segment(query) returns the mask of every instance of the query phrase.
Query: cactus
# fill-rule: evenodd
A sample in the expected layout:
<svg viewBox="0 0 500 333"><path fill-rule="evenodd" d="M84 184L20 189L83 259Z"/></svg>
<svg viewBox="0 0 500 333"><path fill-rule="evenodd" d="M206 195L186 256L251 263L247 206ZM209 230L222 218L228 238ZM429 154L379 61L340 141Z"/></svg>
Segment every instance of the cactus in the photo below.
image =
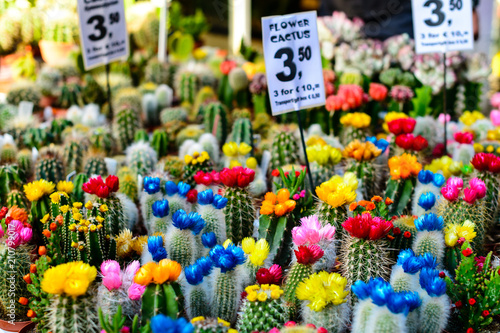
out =
<svg viewBox="0 0 500 333"><path fill-rule="evenodd" d="M224 192L224 196L228 201L224 211L226 222L226 231L227 237L233 241L237 245L243 238L252 236L253 232L253 225L255 218L255 209L253 203L253 199L249 193L248 186L254 179L255 173L249 169L237 168L229 169L225 168L220 172L220 177L225 187Z"/></svg>
<svg viewBox="0 0 500 333"><path fill-rule="evenodd" d="M158 129L153 132L153 136L152 139L151 144L154 150L156 151L158 158L161 158L167 155L168 151L169 143L168 135L167 134L164 130Z"/></svg>
<svg viewBox="0 0 500 333"><path fill-rule="evenodd" d="M145 82L149 82L154 83L158 85L162 84L166 84L170 85L173 80L173 74L176 67L167 63L158 61L158 59L154 58L149 60L144 70L144 78Z"/></svg>
<svg viewBox="0 0 500 333"><path fill-rule="evenodd" d="M211 164L210 157L207 152L204 151L200 153L196 152L192 155L188 155L184 156L185 164L183 171L183 180L192 187L196 186L196 181L195 183L194 176L200 171L209 172L211 168Z"/></svg>
<svg viewBox="0 0 500 333"><path fill-rule="evenodd" d="M96 155L87 158L85 164L83 171L88 177L91 177L95 175L100 175L104 177L107 176L108 172L105 160L102 156Z"/></svg>
<svg viewBox="0 0 500 333"><path fill-rule="evenodd" d="M164 171L168 173L171 179L176 180L180 180L183 176L183 171L184 163L179 157L175 156L168 156L163 159L164 161L164 168L163 166Z"/></svg>
<svg viewBox="0 0 500 333"><path fill-rule="evenodd" d="M374 196L381 192L380 185L379 187L382 173L381 166L375 164L373 160L365 160L359 161L353 158L348 159L347 163L344 169L346 173L347 172L355 173L359 182L359 186L363 199L370 200ZM372 145L374 144L368 143L366 145ZM378 155L374 155L375 158Z"/></svg>
<svg viewBox="0 0 500 333"><path fill-rule="evenodd" d="M438 263L441 263L444 257L445 246L443 232L442 233L443 225L443 218L439 217L432 213L429 213L418 218L415 222L415 226L417 230L417 234L413 244L413 249L416 255L422 255L426 253L430 253L435 258Z"/></svg>
<svg viewBox="0 0 500 333"><path fill-rule="evenodd" d="M204 132L198 125L191 125L187 126L178 132L176 138L176 144L179 148L182 144L182 143L188 140L198 140L200 137Z"/></svg>
<svg viewBox="0 0 500 333"><path fill-rule="evenodd" d="M108 128L102 127L97 127L93 132L90 138L91 146L96 150L109 154L112 152L115 144L112 133L110 132ZM124 138L128 139L128 134ZM135 130L134 133L135 136Z"/></svg>
<svg viewBox="0 0 500 333"><path fill-rule="evenodd" d="M126 151L127 157L127 164L131 171L137 174L144 175L152 171L157 162L157 154L155 150L146 142L141 141L131 145Z"/></svg>
<svg viewBox="0 0 500 333"><path fill-rule="evenodd" d="M141 127L140 120L139 121L138 111L132 108L124 108L120 109L116 109L119 110L114 118L113 129L113 135L117 141L120 150L123 151L134 141L136 131Z"/></svg>
<svg viewBox="0 0 500 333"><path fill-rule="evenodd" d="M437 209L435 203L437 198L440 194L440 189L445 181L445 179L443 175L437 173L435 174L428 170L421 170L417 176L418 181L414 192L412 210L413 215L419 216L429 212L436 213Z"/></svg>
<svg viewBox="0 0 500 333"><path fill-rule="evenodd" d="M264 332L268 332L273 328L282 326L288 319L287 309L281 297L283 293L279 286L273 284L266 286L253 285L246 288L247 295L244 301L241 309L241 313L238 319L237 326L238 331L244 333L250 333L255 331Z"/></svg>
<svg viewBox="0 0 500 333"><path fill-rule="evenodd" d="M88 177L85 173L80 173L75 176L73 180L74 188L72 195L74 201L78 202L82 202L84 199L84 193L82 187L82 185L88 181Z"/></svg>
<svg viewBox="0 0 500 333"><path fill-rule="evenodd" d="M21 17L20 13L17 9L13 8L2 15L2 21L0 24L0 54L7 55L14 52L17 46L21 40Z"/></svg>
<svg viewBox="0 0 500 333"><path fill-rule="evenodd" d="M159 119L158 108L159 107L155 95L150 93L148 93L142 96L142 113L145 124L149 126L153 126L158 123Z"/></svg>
<svg viewBox="0 0 500 333"><path fill-rule="evenodd" d="M208 189L198 194L198 204L197 211L205 222L204 232L207 233L214 232L217 241L221 242L226 239L226 222L223 210L227 204L228 200L222 197L218 194L214 195L212 189Z"/></svg>
<svg viewBox="0 0 500 333"><path fill-rule="evenodd" d="M65 168L61 158L56 150L50 147L40 151L40 157L35 166L35 176L37 180L42 179L55 183L65 179Z"/></svg>
<svg viewBox="0 0 500 333"><path fill-rule="evenodd" d="M393 228L390 235L394 238L390 240L390 248L394 250L391 253L393 258L397 257L400 250L412 248L415 237L417 230L414 222L416 218L415 216L407 215L402 215L392 220Z"/></svg>
<svg viewBox="0 0 500 333"><path fill-rule="evenodd" d="M179 107L168 107L163 109L160 114L160 119L162 124L164 125L172 121L186 121L188 116L186 108L185 108L181 106Z"/></svg>
<svg viewBox="0 0 500 333"><path fill-rule="evenodd" d="M95 306L95 301L93 295L75 297L62 295L53 297L47 310L48 322L48 326L46 329L53 332L82 333L96 333L100 332L98 315Z"/></svg>
<svg viewBox="0 0 500 333"><path fill-rule="evenodd" d="M15 163L16 159L17 152L17 148L14 145L10 144L4 144L0 149L0 163L3 164L10 164Z"/></svg>
<svg viewBox="0 0 500 333"><path fill-rule="evenodd" d="M119 90L113 97L113 111L124 109L132 109L138 114L140 114L142 106L142 97L138 89L130 87L126 87L128 88L123 88Z"/></svg>
<svg viewBox="0 0 500 333"><path fill-rule="evenodd" d="M182 267L186 267L194 263L197 253L195 236L198 235L205 226L205 222L198 213L192 212L188 214L183 210L180 209L172 215L172 225L169 229L166 236L167 252L170 258L180 263Z"/></svg>
<svg viewBox="0 0 500 333"><path fill-rule="evenodd" d="M136 201L138 197L138 186L137 181L135 176L128 167L123 167L117 172L119 179L120 183L120 187L119 192L124 194L132 200Z"/></svg>
<svg viewBox="0 0 500 333"><path fill-rule="evenodd" d="M302 310L302 316L305 323L309 323L314 325L317 327L322 327L328 330L329 333L343 332L346 326L348 320L349 308L346 303L339 305L329 305L322 310L317 312L306 307Z"/></svg>
<svg viewBox="0 0 500 333"><path fill-rule="evenodd" d="M105 101L106 97L105 93L103 89L99 83L94 79L92 75L86 74L84 77L84 84L82 88L82 97L86 104L101 104Z"/></svg>
<svg viewBox="0 0 500 333"><path fill-rule="evenodd" d="M12 85L7 94L6 100L8 104L10 104L18 106L21 101L33 102L35 108L37 108L41 98L41 94L36 86L32 83L18 83L20 84Z"/></svg>
<svg viewBox="0 0 500 333"><path fill-rule="evenodd" d="M234 121L231 134L229 136L228 141L233 142L239 143L244 142L251 146L253 145L253 133L252 124L250 119L246 117L241 117Z"/></svg>
<svg viewBox="0 0 500 333"><path fill-rule="evenodd" d="M148 132L144 129L138 129L140 130L136 131L134 138L134 142L144 141L145 142L149 142L149 136Z"/></svg>
<svg viewBox="0 0 500 333"><path fill-rule="evenodd" d="M69 141L64 147L64 161L68 171L75 171L78 173L82 171L83 163L83 159L84 153L86 149L84 145L80 142L74 141Z"/></svg>
<svg viewBox="0 0 500 333"><path fill-rule="evenodd" d="M220 321L215 318L196 318L200 319L192 322L194 329L194 333L227 333L230 329L230 325L226 322Z"/></svg>
<svg viewBox="0 0 500 333"><path fill-rule="evenodd" d="M271 154L271 158L270 171L274 170L280 167L291 164L298 164L299 158L297 154L298 150L297 141L294 137L292 133L288 132L280 132L273 140Z"/></svg>
<svg viewBox="0 0 500 333"><path fill-rule="evenodd" d="M155 91L155 96L159 110L163 110L163 109L171 106L173 101L173 90L168 86L164 84L158 86ZM158 120L159 119L157 114L156 116Z"/></svg>
<svg viewBox="0 0 500 333"><path fill-rule="evenodd" d="M28 128L22 136L24 145L30 148L36 147L34 148L40 149L48 144L54 140L50 132L45 129L39 128Z"/></svg>
<svg viewBox="0 0 500 333"><path fill-rule="evenodd" d="M7 194L6 201L6 205L9 209L10 208L14 206L18 206L20 208L27 208L27 202L28 202L25 195L21 192L17 190L12 190Z"/></svg>
<svg viewBox="0 0 500 333"><path fill-rule="evenodd" d="M149 234L153 234L153 215L154 217L153 209L153 204L161 199L160 184L160 178L146 177L144 179L144 190L140 196L140 202L141 212L143 217L144 223L147 229Z"/></svg>
<svg viewBox="0 0 500 333"><path fill-rule="evenodd" d="M178 73L176 79L176 88L175 90L180 98L182 102L187 102L191 104L195 103L195 98L198 91L200 87L200 80L196 74L188 72L184 72L182 73Z"/></svg>
<svg viewBox="0 0 500 333"><path fill-rule="evenodd" d="M33 250L27 245L22 245L17 248L11 248L2 243L0 251L0 301L2 310L7 312L2 314L2 319L8 321L23 321L27 320L26 315L29 307L18 302L21 297L29 298L30 294L27 289L27 285L23 277L29 275L30 259L30 252ZM9 235L9 232L5 232Z"/></svg>
<svg viewBox="0 0 500 333"><path fill-rule="evenodd" d="M446 293L446 287L447 283L443 279L439 277L439 271L431 268L423 268L419 278L421 289L420 296L422 299L422 304L419 313L419 325L418 332L435 333L442 332L446 327L450 313L450 300Z"/></svg>
<svg viewBox="0 0 500 333"><path fill-rule="evenodd" d="M225 143L228 133L228 128L227 109L222 103L218 102L212 102L202 106L201 112L203 115L205 131L214 135L221 144Z"/></svg>
<svg viewBox="0 0 500 333"><path fill-rule="evenodd" d="M185 294L186 308L187 314L190 319L201 316L208 316L210 313L210 309L206 305L209 301L209 291L206 285L202 285L203 278L211 273L212 269L212 263L210 257L204 257L199 259L192 265L185 268L184 273L186 278L187 284L184 288L186 290Z"/></svg>

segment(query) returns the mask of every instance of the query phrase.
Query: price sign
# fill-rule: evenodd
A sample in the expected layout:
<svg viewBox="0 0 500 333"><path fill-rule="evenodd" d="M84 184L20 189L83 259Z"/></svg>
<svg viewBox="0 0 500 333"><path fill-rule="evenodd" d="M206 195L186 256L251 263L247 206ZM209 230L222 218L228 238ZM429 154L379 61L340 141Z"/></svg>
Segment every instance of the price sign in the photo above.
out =
<svg viewBox="0 0 500 333"><path fill-rule="evenodd" d="M78 8L81 44L83 55L85 68L88 69L107 64L114 60L126 58L129 52L128 39L126 26L123 0L78 0Z"/></svg>
<svg viewBox="0 0 500 333"><path fill-rule="evenodd" d="M273 115L319 106L325 104L325 91L323 77L315 11L306 12L280 16L266 17L262 18L263 36L263 45L268 86Z"/></svg>
<svg viewBox="0 0 500 333"><path fill-rule="evenodd" d="M412 7L414 31L416 50L419 54L424 53L439 52L443 53L448 51L473 49L472 10L472 0L412 0Z"/></svg>

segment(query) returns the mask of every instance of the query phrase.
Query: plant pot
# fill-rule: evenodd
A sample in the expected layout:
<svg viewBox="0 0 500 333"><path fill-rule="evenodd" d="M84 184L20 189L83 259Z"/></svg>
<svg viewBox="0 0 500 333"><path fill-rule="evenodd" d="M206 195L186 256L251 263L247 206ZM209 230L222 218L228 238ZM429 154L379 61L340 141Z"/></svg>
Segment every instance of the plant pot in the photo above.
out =
<svg viewBox="0 0 500 333"><path fill-rule="evenodd" d="M1 320L0 321L0 330L2 330L8 332L15 332L22 333L27 332L27 331L35 326L35 323L31 321L18 322L14 322L14 324L13 325L7 321Z"/></svg>
<svg viewBox="0 0 500 333"><path fill-rule="evenodd" d="M40 40L39 44L41 55L44 62L51 66L56 66L67 60L71 52L75 46L75 44L71 43L57 42L45 40Z"/></svg>

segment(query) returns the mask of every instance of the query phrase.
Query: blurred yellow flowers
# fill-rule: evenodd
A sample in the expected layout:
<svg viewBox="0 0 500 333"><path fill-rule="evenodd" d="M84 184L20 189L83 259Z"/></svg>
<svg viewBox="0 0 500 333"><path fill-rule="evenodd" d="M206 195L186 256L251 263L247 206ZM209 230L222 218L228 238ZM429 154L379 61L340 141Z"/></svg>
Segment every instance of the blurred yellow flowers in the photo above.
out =
<svg viewBox="0 0 500 333"><path fill-rule="evenodd" d="M261 239L256 242L253 238L247 237L242 240L242 248L245 253L249 256L249 260L253 265L258 267L263 265L269 254L270 248L268 243L265 239Z"/></svg>
<svg viewBox="0 0 500 333"><path fill-rule="evenodd" d="M328 304L339 305L344 303L349 292L345 290L346 288L347 280L338 273L329 273L322 271L312 275L299 284L296 290L296 295L298 299L310 302L306 305L312 310L318 312L323 310Z"/></svg>
<svg viewBox="0 0 500 333"><path fill-rule="evenodd" d="M85 263L81 262L70 262L53 267L47 270L44 275L41 285L42 290L48 293L61 295L64 294L75 297L85 294L90 284L95 278L97 274L96 268Z"/></svg>
<svg viewBox="0 0 500 333"><path fill-rule="evenodd" d="M260 302L264 302L268 299L272 299L274 300L279 299L284 292L279 286L272 284L271 285L267 284L261 285L252 285L245 288L247 295L247 300L251 302L259 301Z"/></svg>
<svg viewBox="0 0 500 333"><path fill-rule="evenodd" d="M356 177L354 173L348 172L342 177L337 175L333 177L328 181L321 184L320 186L316 187L316 193L320 200L328 204L334 208L348 204L356 200L356 195L355 191L358 186L358 182Z"/></svg>
<svg viewBox="0 0 500 333"><path fill-rule="evenodd" d="M354 140L347 145L343 151L343 155L348 158L353 158L359 161L368 161L373 159L379 156L382 151L376 147L373 143L369 142L363 142L363 143L358 140Z"/></svg>
<svg viewBox="0 0 500 333"><path fill-rule="evenodd" d="M354 113L349 113L345 115L340 118L340 123L345 126L351 126L357 128L365 128L369 126L371 121L371 117L367 114L360 112L352 112Z"/></svg>
<svg viewBox="0 0 500 333"><path fill-rule="evenodd" d="M193 155L185 155L184 158L185 163L189 165L189 164L193 165L200 164L206 161L210 160L210 158L209 154L205 151L204 150L201 154L197 152L194 152Z"/></svg>
<svg viewBox="0 0 500 333"><path fill-rule="evenodd" d="M308 158L310 162L316 162L322 166L329 165L334 165L339 163L342 157L341 151L337 148L331 147L333 146L327 145L315 144L315 145L307 147L306 151L307 151Z"/></svg>
<svg viewBox="0 0 500 333"><path fill-rule="evenodd" d="M41 199L44 195L48 195L54 192L55 188L54 184L43 179L34 181L24 186L24 191L28 200L32 202Z"/></svg>

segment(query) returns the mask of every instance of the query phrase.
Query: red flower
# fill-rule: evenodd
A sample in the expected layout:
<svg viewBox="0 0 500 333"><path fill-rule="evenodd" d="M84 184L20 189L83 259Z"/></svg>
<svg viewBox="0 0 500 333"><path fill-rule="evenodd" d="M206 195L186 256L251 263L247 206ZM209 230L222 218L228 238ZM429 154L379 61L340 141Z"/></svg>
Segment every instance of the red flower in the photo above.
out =
<svg viewBox="0 0 500 333"><path fill-rule="evenodd" d="M313 324L309 324L311 323L307 324L306 325L307 328L311 328L316 329L316 326Z"/></svg>
<svg viewBox="0 0 500 333"><path fill-rule="evenodd" d="M220 65L220 69L222 73L222 74L227 75L231 72L230 71L236 67L237 67L236 63L235 61L227 60L225 61L223 61Z"/></svg>
<svg viewBox="0 0 500 333"><path fill-rule="evenodd" d="M416 124L416 120L412 118L401 118L390 121L388 124L389 131L394 134L397 135L408 133L412 133Z"/></svg>
<svg viewBox="0 0 500 333"><path fill-rule="evenodd" d="M380 102L384 101L386 98L388 93L388 89L383 84L375 83L370 83L369 92L370 97L374 100Z"/></svg>
<svg viewBox="0 0 500 333"><path fill-rule="evenodd" d="M461 302L460 300L456 302L455 305L458 309L462 308L463 305L462 300Z"/></svg>
<svg viewBox="0 0 500 333"><path fill-rule="evenodd" d="M428 142L425 138L420 135L419 135L414 138L412 148L415 151L420 151L428 147Z"/></svg>
<svg viewBox="0 0 500 333"><path fill-rule="evenodd" d="M457 243L460 247L465 241L465 238L464 237L460 237L457 241Z"/></svg>
<svg viewBox="0 0 500 333"><path fill-rule="evenodd" d="M223 184L229 187L233 187L237 186L243 188L248 186L254 179L255 175L255 171L251 169L247 168L239 167L235 167L231 169L225 168L220 172L220 178Z"/></svg>
<svg viewBox="0 0 500 333"><path fill-rule="evenodd" d="M500 173L500 158L495 156L491 161L489 165L488 171L492 172L493 173Z"/></svg>
<svg viewBox="0 0 500 333"><path fill-rule="evenodd" d="M468 204L472 204L476 201L477 197L477 192L473 189L469 188L465 188L464 191L464 201L468 203Z"/></svg>
<svg viewBox="0 0 500 333"><path fill-rule="evenodd" d="M445 199L451 202L457 199L459 195L459 190L457 187L453 186L443 186L445 187L441 188L441 193Z"/></svg>
<svg viewBox="0 0 500 333"><path fill-rule="evenodd" d="M401 134L397 136L395 141L396 145L406 150L408 150L412 149L414 137L413 134Z"/></svg>
<svg viewBox="0 0 500 333"><path fill-rule="evenodd" d="M477 270L478 272L482 271L485 261L486 258L484 256L474 257L475 263L476 268L477 266Z"/></svg>
<svg viewBox="0 0 500 333"><path fill-rule="evenodd" d="M403 234L403 237L406 238L410 238L411 236L411 232L407 231L406 230Z"/></svg>
<svg viewBox="0 0 500 333"><path fill-rule="evenodd" d="M212 177L211 173L206 173L202 171L198 171L193 177L195 181L197 184L201 184L206 186L210 186L212 183L213 178Z"/></svg>
<svg viewBox="0 0 500 333"><path fill-rule="evenodd" d="M473 134L469 132L458 132L454 134L454 137L457 142L461 144L471 144L474 138Z"/></svg>
<svg viewBox="0 0 500 333"><path fill-rule="evenodd" d="M297 260L297 262L304 265L313 264L323 257L324 252L323 251L318 245L311 245L309 246L300 246L299 245L298 250L294 250Z"/></svg>
<svg viewBox="0 0 500 333"><path fill-rule="evenodd" d="M443 156L445 152L444 149L444 144L442 143L437 143L432 152L432 155L435 157L439 157Z"/></svg>
<svg viewBox="0 0 500 333"><path fill-rule="evenodd" d="M487 310L483 310L485 311L482 311L482 316L485 317L489 316L490 314L491 313Z"/></svg>
<svg viewBox="0 0 500 333"><path fill-rule="evenodd" d="M330 112L334 111L338 111L342 110L342 107L344 103L344 99L342 96L334 95L330 95L326 100L325 104L326 110Z"/></svg>
<svg viewBox="0 0 500 333"><path fill-rule="evenodd" d="M467 333L475 333L475 330L472 328L468 328L466 332Z"/></svg>
<svg viewBox="0 0 500 333"><path fill-rule="evenodd" d="M401 232L400 228L396 227L394 227L393 230L392 229L394 235L396 236L401 234Z"/></svg>
<svg viewBox="0 0 500 333"><path fill-rule="evenodd" d="M101 177L102 176L96 176L98 177L90 178L88 182L83 184L82 187L83 191L90 194L97 194L98 189L103 186L107 186L104 183L104 182Z"/></svg>
<svg viewBox="0 0 500 333"><path fill-rule="evenodd" d="M220 176L219 172L218 172L214 170L212 170L210 174L212 178L213 183L215 184L219 184L221 182L220 177Z"/></svg>
<svg viewBox="0 0 500 333"><path fill-rule="evenodd" d="M384 220L379 217L372 217L370 213L364 213L352 218L347 219L342 225L347 232L353 237L364 239L375 240L380 239L386 236L390 231L393 226L392 222Z"/></svg>
<svg viewBox="0 0 500 333"><path fill-rule="evenodd" d="M473 252L471 248L467 248L463 250L462 249L462 253L465 257L469 257Z"/></svg>
<svg viewBox="0 0 500 333"><path fill-rule="evenodd" d="M197 202L197 198L198 192L196 189L192 189L190 190L189 190L186 197L187 197L187 201L191 203L195 203Z"/></svg>
<svg viewBox="0 0 500 333"><path fill-rule="evenodd" d="M229 187L233 187L236 185L236 181L237 181L235 172L231 169L225 168L220 171L220 176L221 182L225 185Z"/></svg>
<svg viewBox="0 0 500 333"><path fill-rule="evenodd" d="M278 265L274 265L269 268L270 269L264 268L262 268L257 271L256 278L258 283L261 284L274 284L279 285L281 281L282 275L282 270L280 266Z"/></svg>
<svg viewBox="0 0 500 333"><path fill-rule="evenodd" d="M468 302L472 307L476 302L476 300L474 298L470 298L468 301Z"/></svg>
<svg viewBox="0 0 500 333"><path fill-rule="evenodd" d="M114 175L109 175L106 179L106 184L109 188L109 191L112 192L117 192L119 189L119 178Z"/></svg>
<svg viewBox="0 0 500 333"><path fill-rule="evenodd" d="M439 273L439 277L441 278L445 278L446 274L442 271Z"/></svg>
<svg viewBox="0 0 500 333"><path fill-rule="evenodd" d="M108 197L110 192L109 189L109 187L103 184L99 186L95 194L100 198L104 198L103 199Z"/></svg>
<svg viewBox="0 0 500 333"><path fill-rule="evenodd" d="M0 220L4 218L6 215L8 211L8 208L6 207L2 207L2 209L0 211Z"/></svg>
<svg viewBox="0 0 500 333"><path fill-rule="evenodd" d="M471 163L477 171L485 171L489 169L491 164L493 160L498 160L498 159L495 155L488 153L478 153L472 158ZM495 167L496 165L498 163L495 163Z"/></svg>
<svg viewBox="0 0 500 333"><path fill-rule="evenodd" d="M328 333L327 329L323 328L325 327L321 327L319 328L318 328L316 333Z"/></svg>

